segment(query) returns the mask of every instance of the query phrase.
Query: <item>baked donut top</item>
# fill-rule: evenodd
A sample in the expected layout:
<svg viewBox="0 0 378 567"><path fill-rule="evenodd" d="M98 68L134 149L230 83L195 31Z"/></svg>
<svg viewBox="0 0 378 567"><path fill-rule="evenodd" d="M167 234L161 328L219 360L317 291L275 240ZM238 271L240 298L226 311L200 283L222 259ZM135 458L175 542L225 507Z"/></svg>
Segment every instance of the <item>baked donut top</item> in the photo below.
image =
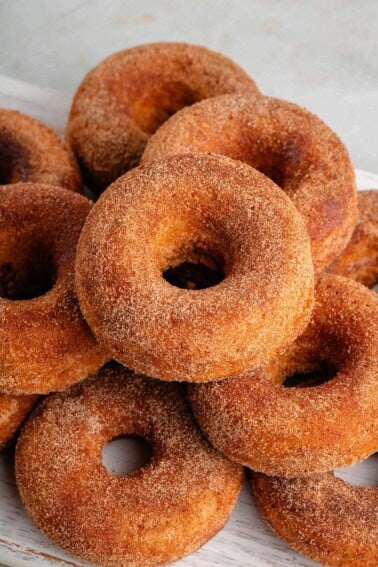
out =
<svg viewBox="0 0 378 567"><path fill-rule="evenodd" d="M111 55L88 73L77 90L72 105L67 126L67 137L79 161L84 176L89 186L96 191L101 191L121 175L138 164L148 139L153 132L173 114L183 107L202 99L226 93L240 92L259 93L256 85L240 67L227 58L204 47L178 43L154 43L131 48Z"/></svg>
<svg viewBox="0 0 378 567"><path fill-rule="evenodd" d="M288 479L257 474L253 474L253 488L264 517L277 533L287 541L295 549L327 565L347 565L374 566L378 557L378 526L377 522L378 504L378 487L354 486L337 477L332 472L305 478Z"/></svg>
<svg viewBox="0 0 378 567"><path fill-rule="evenodd" d="M305 219L312 242L314 263L316 271L329 265L345 246L352 233L357 216L357 201L354 171L346 148L334 132L316 116L298 105L282 100L269 97L244 94L227 94L199 102L176 113L149 139L140 163L162 159L170 155L186 153L217 153L245 162L267 175L289 195Z"/></svg>
<svg viewBox="0 0 378 567"><path fill-rule="evenodd" d="M316 285L315 304L310 323L303 334L259 369L249 371L240 376L213 383L189 385L189 397L196 416L202 427L215 446L232 458L266 474L293 477L304 476L349 465L375 452L378 448L378 296L359 284L344 277L322 274ZM318 370L322 379L306 385L306 375ZM300 379L300 387L284 387L287 379L295 376Z"/></svg>
<svg viewBox="0 0 378 567"><path fill-rule="evenodd" d="M76 266L76 287L81 307L93 331L119 354L126 343L129 356L144 348L144 363L151 365L142 372L157 377L155 361L161 356L171 359L170 379L189 379L191 371L204 381L210 373L206 360L217 343L230 354L236 340L252 349L249 333L250 325L258 336L267 334L262 330L268 306L293 313L292 300L306 304L305 317L300 325L302 314L297 317L293 326L287 323L285 333L301 332L311 310L313 291L313 273L309 244L303 221L290 200L274 183L249 166L222 156L197 154L176 156L139 167L120 178L100 197L88 218L80 238ZM225 278L215 286L193 291L170 285L163 277L164 271L185 261L196 247L203 249L222 264ZM269 329L280 345L286 339L271 320ZM232 373L220 362L213 376L223 377ZM136 355L127 365L140 371ZM197 348L205 351L198 361L193 355ZM192 363L202 365L202 372L189 368ZM236 326L241 334L236 338L232 333ZM239 358L247 357L241 346ZM251 322L256 316L257 322L254 328Z"/></svg>
<svg viewBox="0 0 378 567"><path fill-rule="evenodd" d="M255 83L239 66L226 57L205 47L180 43L162 42L142 45L112 54L100 63L86 75L75 96L70 119L78 112L88 112L95 122L97 112L108 112L104 105L109 105L112 110L120 115L126 113L142 132L151 134L176 111L183 107L206 98L226 93L241 92L258 92Z"/></svg>
<svg viewBox="0 0 378 567"><path fill-rule="evenodd" d="M111 363L101 369L98 375L94 376L64 392L53 395L41 402L24 429L17 450L17 470L22 476L23 491L31 492L36 502L54 498L53 475L57 477L56 493L61 496L63 483L71 481L73 491L80 487L80 498L82 503L92 501L93 512L118 510L121 501L129 512L140 510L143 502L143 515L146 522L153 526L153 515L162 513L182 500L208 490L219 490L228 479L232 486L240 483L243 468L229 460L216 450L205 440L193 418L185 398L183 385L170 384L135 374L124 367ZM153 454L150 461L142 468L123 476L113 476L102 463L102 448L116 437L133 435L142 437L151 444ZM33 451L33 463L23 462L29 452ZM44 463L47 450L49 467L40 467L37 462ZM106 496L104 501L96 502L96 492ZM34 469L37 467L39 479L38 486L34 481ZM40 494L41 487L45 487L46 491Z"/></svg>

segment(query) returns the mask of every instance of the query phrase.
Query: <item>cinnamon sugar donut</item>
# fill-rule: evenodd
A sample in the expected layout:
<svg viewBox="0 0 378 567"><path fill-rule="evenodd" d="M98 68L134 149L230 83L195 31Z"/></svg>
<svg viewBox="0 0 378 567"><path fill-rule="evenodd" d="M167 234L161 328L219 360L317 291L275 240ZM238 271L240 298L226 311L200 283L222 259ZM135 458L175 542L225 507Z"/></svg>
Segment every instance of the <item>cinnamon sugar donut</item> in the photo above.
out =
<svg viewBox="0 0 378 567"><path fill-rule="evenodd" d="M82 187L79 169L71 150L60 140L56 133L41 122L33 118L14 110L0 109L0 184L8 184L28 181L38 183L43 183L60 186L73 191L80 191Z"/></svg>
<svg viewBox="0 0 378 567"><path fill-rule="evenodd" d="M109 187L92 209L79 240L76 267L76 288L82 311L94 333L115 359L136 371L164 380L207 381L220 379L258 365L272 356L284 344L291 342L305 327L310 317L313 301L313 274L309 240L301 217L288 197L267 178L249 166L222 156L198 155L176 156L135 169L119 179ZM216 285L202 289L182 289L169 283L167 272L184 264L201 262L202 256L220 267L224 279Z"/></svg>
<svg viewBox="0 0 378 567"><path fill-rule="evenodd" d="M35 523L52 542L79 558L103 567L150 567L175 560L196 550L222 528L232 511L241 487L243 472L241 467L230 462L207 443L194 421L180 385L164 383L139 376L120 366L111 365L101 370L99 375L63 393L51 396L41 403L22 431L16 450L16 475L21 497L27 512ZM102 448L111 440L124 435L134 435L144 438L152 446L153 456L147 465L129 475L113 476L101 463Z"/></svg>
<svg viewBox="0 0 378 567"><path fill-rule="evenodd" d="M14 396L0 395L0 450L3 449L12 438L37 400L39 396Z"/></svg>
<svg viewBox="0 0 378 567"><path fill-rule="evenodd" d="M225 155L246 162L270 177L287 192L305 219L311 240L315 269L319 270L329 265L341 252L351 237L357 217L357 204L354 171L346 149L334 132L316 116L296 105L279 99L233 94L206 100L180 111L166 122L150 140L142 157L142 162L163 158L169 155L192 152L212 152Z"/></svg>
<svg viewBox="0 0 378 567"><path fill-rule="evenodd" d="M355 280L368 287L374 287L378 282L378 190L358 191L358 200L359 218L351 239L346 248L327 270L328 272L346 276Z"/></svg>
<svg viewBox="0 0 378 567"><path fill-rule="evenodd" d="M276 533L294 549L325 565L340 567L373 567L378 565L378 487L365 487L353 486L336 477L331 473L305 478L284 479L257 474L253 475L253 490L264 519Z"/></svg>
<svg viewBox="0 0 378 567"><path fill-rule="evenodd" d="M98 344L81 315L74 291L74 263L77 241L83 224L91 206L87 198L62 188L32 183L19 183L0 187L0 391L13 395L43 393L63 389L71 384L87 377L89 373L96 371L107 359L104 349Z"/></svg>
<svg viewBox="0 0 378 567"><path fill-rule="evenodd" d="M181 108L203 99L227 93L241 92L258 93L256 85L241 68L226 57L204 47L179 43L154 43L139 46L116 53L105 59L87 74L74 97L67 128L68 139L79 161L86 181L93 190L101 191L123 173L137 165L149 137L170 116Z"/></svg>
<svg viewBox="0 0 378 567"><path fill-rule="evenodd" d="M313 316L308 328L296 342L288 347L265 369L214 384L190 385L189 398L195 415L202 429L213 445L230 458L255 470L273 476L296 477L327 471L357 462L378 450L378 297L356 282L342 277L322 274L317 283ZM281 386L287 377L320 368L322 363L331 366L327 381L315 387L299 388Z"/></svg>

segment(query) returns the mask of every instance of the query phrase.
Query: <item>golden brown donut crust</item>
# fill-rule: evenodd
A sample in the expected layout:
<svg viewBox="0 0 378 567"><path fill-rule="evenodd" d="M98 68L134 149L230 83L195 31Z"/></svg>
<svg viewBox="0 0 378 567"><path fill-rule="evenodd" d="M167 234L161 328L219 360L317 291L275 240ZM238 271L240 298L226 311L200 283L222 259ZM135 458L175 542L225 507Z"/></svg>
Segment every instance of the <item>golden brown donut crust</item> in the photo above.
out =
<svg viewBox="0 0 378 567"><path fill-rule="evenodd" d="M17 396L0 395L0 450L4 448L11 440L33 406L37 400L38 396Z"/></svg>
<svg viewBox="0 0 378 567"><path fill-rule="evenodd" d="M108 358L103 348L96 341L80 312L74 289L74 266L76 247L80 232L92 204L84 197L65 189L42 184L19 183L0 187L0 307L0 391L13 395L44 393L63 389L69 385L85 378L100 367ZM37 276L50 257L53 271L52 286L46 293L30 299L11 299L13 288L18 286L18 278L30 279ZM33 257L38 261L35 268L25 268Z"/></svg>
<svg viewBox="0 0 378 567"><path fill-rule="evenodd" d="M79 241L76 265L76 289L83 313L96 336L109 350L113 358L136 371L165 380L207 381L220 379L260 364L301 333L309 320L313 303L313 274L310 247L303 221L288 197L267 178L249 166L222 156L197 154L176 156L135 169L119 179L101 196L87 219ZM181 289L170 284L163 278L164 269L182 264L198 247L223 261L225 277L218 285L200 290Z"/></svg>
<svg viewBox="0 0 378 567"><path fill-rule="evenodd" d="M142 45L116 53L107 58L88 73L75 93L67 127L67 136L80 164L86 181L93 190L101 191L118 177L137 164L149 137L172 114L183 107L205 98L236 92L257 93L258 89L253 81L241 68L226 57L201 46L167 42Z"/></svg>
<svg viewBox="0 0 378 567"><path fill-rule="evenodd" d="M362 460L378 450L378 297L356 282L343 277L321 274L316 287L315 304L311 322L302 336L292 345L288 347L266 368L254 373L250 372L236 378L213 384L190 385L189 390L190 403L201 428L214 446L230 458L255 470L273 476L295 477L328 471ZM316 369L320 361L326 361L338 370L333 379L315 387L289 388L281 386L287 376Z"/></svg>
<svg viewBox="0 0 378 567"><path fill-rule="evenodd" d="M306 478L285 479L257 474L253 474L253 490L264 519L280 538L284 540L295 550L325 565L340 567L375 567L378 563L378 487L365 487L353 486L329 473Z"/></svg>
<svg viewBox="0 0 378 567"><path fill-rule="evenodd" d="M205 100L182 110L168 120L149 141L142 158L143 163L175 154L193 152L211 152L225 155L246 162L270 177L287 192L305 219L311 240L315 271L321 270L337 257L346 245L352 234L357 217L357 202L354 171L346 149L334 132L316 116L295 104L269 97L234 94Z"/></svg>
<svg viewBox="0 0 378 567"><path fill-rule="evenodd" d="M0 184L8 184L20 182L28 182L41 183L59 186L78 192L82 190L82 184L79 169L75 157L69 148L59 138L56 133L41 122L33 118L14 110L0 109Z"/></svg>
<svg viewBox="0 0 378 567"><path fill-rule="evenodd" d="M327 270L328 272L345 276L354 280L370 288L374 287L378 282L378 190L375 189L367 191L358 191L358 202L359 218L351 239L345 249Z"/></svg>
<svg viewBox="0 0 378 567"><path fill-rule="evenodd" d="M180 385L165 383L136 375L122 366L108 365L98 375L63 393L51 396L39 406L22 431L16 450L16 475L21 497L30 517L49 539L75 556L103 567L150 567L175 560L197 549L223 527L235 504L241 487L243 472L241 467L230 462L207 443L194 421ZM102 464L102 449L112 439L127 434L142 436L152 445L153 457L144 467L126 476L112 476Z"/></svg>

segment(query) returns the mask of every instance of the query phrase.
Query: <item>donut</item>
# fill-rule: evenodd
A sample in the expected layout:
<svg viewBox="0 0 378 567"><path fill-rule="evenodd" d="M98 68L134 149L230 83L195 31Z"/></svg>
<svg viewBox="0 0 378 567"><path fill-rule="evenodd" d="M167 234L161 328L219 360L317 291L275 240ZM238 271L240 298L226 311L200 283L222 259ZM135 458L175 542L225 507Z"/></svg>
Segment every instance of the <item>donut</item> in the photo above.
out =
<svg viewBox="0 0 378 567"><path fill-rule="evenodd" d="M33 118L14 110L0 109L0 184L4 185L20 182L29 182L49 184L63 187L73 191L80 192L82 188L81 178L78 166L74 156L70 149L60 140L56 133L41 122Z"/></svg>
<svg viewBox="0 0 378 567"><path fill-rule="evenodd" d="M289 479L253 474L253 491L264 519L279 537L286 541L292 548L322 564L337 567L375 567L378 563L378 487L369 487L353 486L330 473L326 473L304 478Z"/></svg>
<svg viewBox="0 0 378 567"><path fill-rule="evenodd" d="M85 180L92 190L100 192L118 177L138 164L140 157L149 138L163 122L179 109L202 99L228 93L244 92L254 94L259 93L255 83L239 66L226 57L204 47L179 43L154 43L139 46L116 53L107 58L88 73L80 85L75 95L69 117L67 128L68 140L78 159Z"/></svg>
<svg viewBox="0 0 378 567"><path fill-rule="evenodd" d="M231 94L203 101L182 110L168 120L149 141L142 158L142 163L180 153L203 153L212 152L225 155L248 163L275 181L291 198L305 219L310 236L315 269L319 271L329 265L341 252L351 237L357 217L357 202L354 171L346 149L340 140L329 127L313 114L295 104L274 98L241 94Z"/></svg>
<svg viewBox="0 0 378 567"><path fill-rule="evenodd" d="M303 220L288 197L267 178L249 166L222 156L197 154L176 156L136 168L120 178L103 193L88 217L79 240L76 264L76 289L82 311L96 337L109 351L113 358L137 372L165 380L202 382L221 379L252 367L272 356L281 345L291 342L303 331L310 318L313 302L313 272L310 247ZM169 273L181 265L201 263L201 258L209 258L208 266L218 265L223 278L215 285L201 289L183 289L171 283Z"/></svg>
<svg viewBox="0 0 378 567"><path fill-rule="evenodd" d="M51 396L42 402L23 429L16 448L16 476L21 498L31 519L52 542L79 558L99 566L113 567L150 567L175 560L196 550L222 528L236 503L243 477L242 467L232 463L208 444L195 423L185 398L183 387L136 375L128 369L112 364L102 369L99 374L65 392ZM113 439L125 435L141 436L151 445L153 453L150 461L143 467L128 475L114 477L101 463L102 448Z"/></svg>
<svg viewBox="0 0 378 567"><path fill-rule="evenodd" d="M98 370L108 358L103 347L98 344L80 312L74 289L74 266L76 246L82 226L91 206L85 197L62 188L43 184L21 183L0 186L0 392L13 395L40 394L62 389Z"/></svg>
<svg viewBox="0 0 378 567"><path fill-rule="evenodd" d="M0 450L2 450L11 440L18 429L37 400L39 396L16 396L0 395Z"/></svg>
<svg viewBox="0 0 378 567"><path fill-rule="evenodd" d="M359 218L351 239L347 246L341 254L331 265L327 270L328 272L345 276L354 280L370 288L374 287L378 282L378 190L358 191L358 200Z"/></svg>
<svg viewBox="0 0 378 567"><path fill-rule="evenodd" d="M188 392L190 403L201 428L212 444L230 458L255 470L272 476L299 477L332 470L355 463L378 450L378 297L360 284L339 276L320 274L316 287L314 312L308 328L294 343L285 349L265 368L214 384L190 385ZM284 387L285 380L293 376L304 377L313 370L320 370L324 378L323 383L309 387Z"/></svg>

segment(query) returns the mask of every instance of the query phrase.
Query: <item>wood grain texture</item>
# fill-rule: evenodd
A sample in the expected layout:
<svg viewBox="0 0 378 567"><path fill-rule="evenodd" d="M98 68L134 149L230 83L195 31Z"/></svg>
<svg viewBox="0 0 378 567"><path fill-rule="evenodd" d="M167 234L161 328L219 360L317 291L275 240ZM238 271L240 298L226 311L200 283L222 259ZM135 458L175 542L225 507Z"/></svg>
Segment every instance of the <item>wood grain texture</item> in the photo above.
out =
<svg viewBox="0 0 378 567"><path fill-rule="evenodd" d="M226 527L201 549L192 555L177 563L177 567L287 567L292 566L309 567L317 564L291 551L286 544L278 539L262 521L247 484L243 488L240 499ZM18 496L14 478L12 453L8 452L0 456L0 564L11 567L52 567L56 565L80 567L86 564L75 560L50 544L32 524L24 512ZM0 76L0 107L16 108L44 121L62 133L70 101L65 94ZM342 470L340 476L357 484L375 484L377 480L378 459L376 455L364 463ZM364 189L378 186L378 175L357 171L358 187Z"/></svg>

